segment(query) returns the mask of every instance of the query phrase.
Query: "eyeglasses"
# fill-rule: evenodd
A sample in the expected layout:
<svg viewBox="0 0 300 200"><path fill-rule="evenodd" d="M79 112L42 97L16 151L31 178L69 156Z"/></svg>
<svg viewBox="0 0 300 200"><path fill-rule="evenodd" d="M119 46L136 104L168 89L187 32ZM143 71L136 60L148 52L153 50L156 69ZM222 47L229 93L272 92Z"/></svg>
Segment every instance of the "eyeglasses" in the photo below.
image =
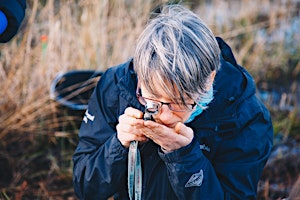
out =
<svg viewBox="0 0 300 200"><path fill-rule="evenodd" d="M188 105L182 104L170 103L162 102L149 98L144 97L138 92L136 92L136 95L138 100L142 105L146 106L147 103L153 103L153 102L157 104L158 105L158 109L160 109L163 105L167 105L170 110L177 112L188 112L193 111L193 110L196 105L196 103L192 104L186 104Z"/></svg>

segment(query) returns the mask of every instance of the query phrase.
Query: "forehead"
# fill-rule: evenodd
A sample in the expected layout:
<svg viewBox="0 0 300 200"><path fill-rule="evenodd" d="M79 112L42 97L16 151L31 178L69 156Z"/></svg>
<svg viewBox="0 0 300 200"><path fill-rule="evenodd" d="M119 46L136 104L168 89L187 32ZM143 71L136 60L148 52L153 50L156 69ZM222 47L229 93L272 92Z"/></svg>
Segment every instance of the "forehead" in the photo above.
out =
<svg viewBox="0 0 300 200"><path fill-rule="evenodd" d="M140 86L141 92L144 97L152 98L163 101L170 102L178 102L176 103L182 102L178 89L174 88L173 87L171 84L167 84L169 89L163 88L159 85L154 85L156 86L152 87L152 91L149 91L145 85L145 84L142 83ZM183 94L185 101L189 101L191 99L185 94ZM172 95L170 95L165 91L167 90L172 91Z"/></svg>
<svg viewBox="0 0 300 200"><path fill-rule="evenodd" d="M141 83L140 87L141 89L142 94L145 95L158 98L166 97L170 97L170 95L166 92L172 90L175 92L172 92L172 96L175 95L177 96L178 94L178 90L174 89L171 88L173 87L169 84L165 84L163 87L161 84L154 84L150 86L145 83Z"/></svg>
<svg viewBox="0 0 300 200"><path fill-rule="evenodd" d="M178 87L184 86L178 81L174 81L173 78L177 76L175 75L171 75L167 73L164 73L163 70L150 70L147 74L143 73L138 75L138 78L139 86L142 90L142 95L146 97L157 99L161 99L162 100L176 103L180 103L185 102L188 100L193 99L188 97L192 97L186 93L184 89L179 89Z"/></svg>

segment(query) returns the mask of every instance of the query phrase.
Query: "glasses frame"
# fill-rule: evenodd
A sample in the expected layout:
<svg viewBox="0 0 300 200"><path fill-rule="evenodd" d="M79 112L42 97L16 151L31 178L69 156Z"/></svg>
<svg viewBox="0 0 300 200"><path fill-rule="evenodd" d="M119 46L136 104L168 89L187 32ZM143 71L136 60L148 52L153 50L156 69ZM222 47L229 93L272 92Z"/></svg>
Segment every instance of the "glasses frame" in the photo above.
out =
<svg viewBox="0 0 300 200"><path fill-rule="evenodd" d="M193 111L195 107L197 104L195 101L194 104L188 104L186 105L191 105L192 109L189 110L188 108L185 110L175 110L171 108L171 104L176 104L174 103L169 102L169 103L159 101L151 98L143 97L138 91L137 89L136 95L138 100L141 104L145 106L148 103L144 100L147 100L155 102L159 104L159 108L160 110L163 105L167 105L169 109L170 110L176 112L189 112ZM183 104L181 104L185 106L183 107L187 107Z"/></svg>

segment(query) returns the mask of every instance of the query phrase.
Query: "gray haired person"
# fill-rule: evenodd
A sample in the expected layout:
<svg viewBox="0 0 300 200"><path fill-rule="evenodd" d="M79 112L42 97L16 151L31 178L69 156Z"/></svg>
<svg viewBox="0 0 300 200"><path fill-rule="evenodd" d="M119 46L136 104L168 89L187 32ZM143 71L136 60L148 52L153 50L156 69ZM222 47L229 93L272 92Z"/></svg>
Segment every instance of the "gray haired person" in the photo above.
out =
<svg viewBox="0 0 300 200"><path fill-rule="evenodd" d="M109 68L100 79L91 98L79 132L79 142L73 158L74 165L73 178L75 192L80 199L106 199L112 196L116 199L249 199L255 199L257 184L272 147L273 129L269 112L255 95L255 85L252 77L242 66L238 65L229 46L220 38L215 36L205 23L194 13L181 5L169 5L162 8L161 13L147 24L139 38L133 58L122 64ZM143 120L145 110L151 113L151 120Z"/></svg>

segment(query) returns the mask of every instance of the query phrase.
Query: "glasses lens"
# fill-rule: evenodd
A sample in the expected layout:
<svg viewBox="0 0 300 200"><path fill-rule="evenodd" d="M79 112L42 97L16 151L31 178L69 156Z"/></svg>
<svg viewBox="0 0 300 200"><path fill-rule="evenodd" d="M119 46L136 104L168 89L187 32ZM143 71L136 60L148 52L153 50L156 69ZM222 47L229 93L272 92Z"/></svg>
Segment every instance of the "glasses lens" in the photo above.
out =
<svg viewBox="0 0 300 200"><path fill-rule="evenodd" d="M148 98L142 97L137 91L137 96L138 100L142 105L147 106L151 104L156 105L155 108L154 110L153 108L153 112L156 112L163 104L167 105L170 110L178 112L189 112L193 110L196 104L186 104L188 105L181 104L169 103L165 103Z"/></svg>
<svg viewBox="0 0 300 200"><path fill-rule="evenodd" d="M180 104L175 104L171 103L170 105L169 103L169 109L173 111L182 112L192 111L193 109L193 105L189 104L188 105Z"/></svg>
<svg viewBox="0 0 300 200"><path fill-rule="evenodd" d="M141 96L139 95L137 96L139 101L142 105L146 105L147 104L146 100Z"/></svg>
<svg viewBox="0 0 300 200"><path fill-rule="evenodd" d="M157 114L159 110L160 106L160 103L156 102L149 101L145 106L147 112L153 114Z"/></svg>

